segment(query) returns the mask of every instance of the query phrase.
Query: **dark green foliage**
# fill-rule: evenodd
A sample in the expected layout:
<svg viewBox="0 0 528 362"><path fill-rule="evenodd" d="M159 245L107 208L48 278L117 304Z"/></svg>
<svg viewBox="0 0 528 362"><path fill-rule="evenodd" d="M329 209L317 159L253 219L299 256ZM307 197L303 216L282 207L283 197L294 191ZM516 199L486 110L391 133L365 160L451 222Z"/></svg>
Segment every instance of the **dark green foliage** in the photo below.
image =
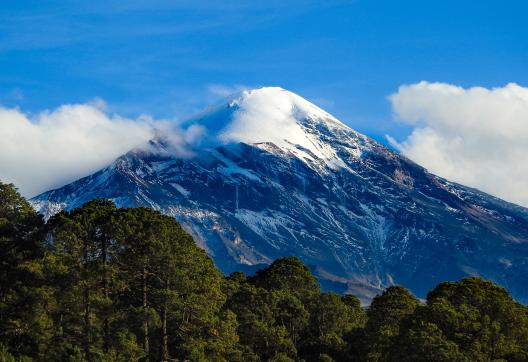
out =
<svg viewBox="0 0 528 362"><path fill-rule="evenodd" d="M50 310L57 327L57 342L49 353L57 358L65 359L75 353L71 346L82 347L84 360L102 360L111 354L115 360L128 360L142 357L146 360L168 359L174 356L205 360L208 343L217 344L225 336L220 332L231 333L219 320L219 311L226 298L221 291L222 277L211 261L174 219L146 208L128 209L117 209L111 202L95 200L72 212L58 214L48 224L48 238L53 241L45 261L47 270L53 281L54 307Z"/></svg>
<svg viewBox="0 0 528 362"><path fill-rule="evenodd" d="M422 318L437 324L447 338L457 344L465 355L471 360L480 361L513 358L512 356L519 356L528 352L528 311L527 307L515 302L504 288L478 278L468 278L458 282L442 283L429 293L427 299L428 303Z"/></svg>
<svg viewBox="0 0 528 362"><path fill-rule="evenodd" d="M15 357L28 356L36 357L34 350L38 350L40 342L44 339L49 322L43 310L41 285L42 275L38 262L42 254L40 231L42 227L42 220L24 198L20 196L13 184L0 184L0 344L5 344Z"/></svg>
<svg viewBox="0 0 528 362"><path fill-rule="evenodd" d="M344 337L359 328L363 327L365 320L365 312L360 308L359 300L352 296L348 296L342 297L334 293L322 293L316 298L314 298L310 304L310 318L308 327L305 332L305 337L301 353L304 358L309 361L313 360L342 359L346 353L347 348L347 344Z"/></svg>
<svg viewBox="0 0 528 362"><path fill-rule="evenodd" d="M162 361L177 360L200 361L458 361L528 361L528 307L514 302L505 289L478 278L440 284L428 294L426 303L422 303L403 287L393 286L375 298L366 310L355 296L321 292L314 276L298 257L281 258L249 278L238 272L224 278L206 255L174 219L147 208L119 209L107 200L95 200L74 211L59 213L45 224L13 186L0 183L0 361Z"/></svg>
<svg viewBox="0 0 528 362"><path fill-rule="evenodd" d="M215 335L218 327L218 313L226 298L220 289L223 278L204 251L196 247L193 240L174 219L149 209L139 208L119 211L117 226L119 238L123 240L121 252L119 256L123 281L128 286L117 303L133 306L132 313L143 315L138 322L142 327L134 329L136 335L140 337L143 348L156 355L162 355L164 359L173 356L193 356L198 359L205 358L204 351L209 340L216 340L223 335Z"/></svg>
<svg viewBox="0 0 528 362"><path fill-rule="evenodd" d="M295 355L295 348L292 341L287 335L287 331L285 327L278 324L275 319L274 312L276 300L273 293L261 288L255 286L246 282L242 282L237 291L226 304L226 308L232 311L236 314L238 322L238 333L242 344L248 347L252 354L267 359L271 358L278 354L291 355Z"/></svg>
<svg viewBox="0 0 528 362"><path fill-rule="evenodd" d="M362 327L365 321L365 314L361 307L358 299L352 296L343 297L332 293L321 293L316 280L309 270L298 258L289 257L278 259L267 268L256 273L254 277L247 279L239 273L232 274L228 279L230 293L226 306L237 314L239 325L240 343L249 347L253 353L262 360L298 360L302 358L307 361L330 360L344 358L347 350L344 335Z"/></svg>
<svg viewBox="0 0 528 362"><path fill-rule="evenodd" d="M272 263L269 267L259 271L251 278L251 282L255 285L270 290L282 290L293 294L302 299L308 299L319 292L319 286L316 279L307 267L297 257L287 257L278 259Z"/></svg>
<svg viewBox="0 0 528 362"><path fill-rule="evenodd" d="M394 345L387 355L387 359L402 361L418 361L422 360L432 362L455 362L470 361L460 351L458 345L452 341L449 341L444 335L438 326L432 323L422 322L404 331L393 341Z"/></svg>
<svg viewBox="0 0 528 362"><path fill-rule="evenodd" d="M369 361L380 361L385 359L385 354L393 338L398 336L400 325L405 318L413 313L419 305L419 300L403 287L397 286L393 286L384 291L382 294L374 298L367 312L368 320L365 327L363 351L367 356Z"/></svg>

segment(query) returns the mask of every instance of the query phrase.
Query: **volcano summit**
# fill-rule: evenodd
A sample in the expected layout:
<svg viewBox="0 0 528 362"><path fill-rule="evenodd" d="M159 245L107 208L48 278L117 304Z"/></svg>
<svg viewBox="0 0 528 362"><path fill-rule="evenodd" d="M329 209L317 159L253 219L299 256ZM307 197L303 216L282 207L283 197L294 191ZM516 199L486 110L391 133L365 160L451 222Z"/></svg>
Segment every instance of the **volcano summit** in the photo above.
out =
<svg viewBox="0 0 528 362"><path fill-rule="evenodd" d="M528 290L525 284L528 273L528 210L478 191L437 177L408 159L350 128L328 113L299 96L280 88L262 88L242 92L187 122L189 133L201 135L184 156L176 152L170 137L160 133L147 145L130 151L100 171L60 188L43 193L32 200L34 206L47 217L63 209L73 209L94 198L109 198L121 207L147 206L175 217L213 258L220 269L227 273L238 270L253 271L281 256L296 255L312 268L327 289L354 293L367 301L387 285L400 284L421 296L439 282L471 275L490 279L506 287L520 301L528 302Z"/></svg>

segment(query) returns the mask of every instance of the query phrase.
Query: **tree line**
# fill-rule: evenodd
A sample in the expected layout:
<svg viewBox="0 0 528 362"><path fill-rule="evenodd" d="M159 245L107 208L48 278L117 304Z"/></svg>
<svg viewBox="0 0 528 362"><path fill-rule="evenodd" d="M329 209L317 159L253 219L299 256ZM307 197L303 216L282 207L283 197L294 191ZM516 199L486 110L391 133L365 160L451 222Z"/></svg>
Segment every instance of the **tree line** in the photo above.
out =
<svg viewBox="0 0 528 362"><path fill-rule="evenodd" d="M75 210L59 213L45 223L12 184L0 184L0 361L277 361L528 361L528 308L512 299L505 289L483 279L471 278L438 284L422 302L403 287L392 286L373 299L369 307L363 308L356 296L322 292L315 277L299 259L292 257L280 258L251 277L237 272L226 277L221 274L212 261L174 219L147 208L118 209L108 200L94 200Z"/></svg>

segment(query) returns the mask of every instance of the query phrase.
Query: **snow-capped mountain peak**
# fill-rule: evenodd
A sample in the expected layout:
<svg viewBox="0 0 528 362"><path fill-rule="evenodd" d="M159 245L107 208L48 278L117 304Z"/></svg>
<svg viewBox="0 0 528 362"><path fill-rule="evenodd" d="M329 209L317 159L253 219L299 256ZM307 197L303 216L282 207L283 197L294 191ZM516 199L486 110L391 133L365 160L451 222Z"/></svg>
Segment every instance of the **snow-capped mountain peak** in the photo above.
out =
<svg viewBox="0 0 528 362"><path fill-rule="evenodd" d="M198 134L203 136L201 145L182 157L171 152L170 139L162 140L167 135L159 134L151 143L152 152L137 149L122 156L100 171L56 190L46 192L33 200L34 206L46 215L77 207L94 198L109 198L121 207L147 206L161 211L178 219L223 271L245 270L252 271L280 256L293 255L301 257L319 276L327 288L355 293L367 300L389 284L396 283L404 285L421 297L438 282L470 275L481 275L508 287L515 297L528 301L524 278L528 270L528 210L429 174L426 170L371 139L356 132L305 99L281 88L271 87L244 91L190 119L184 140L194 140Z"/></svg>
<svg viewBox="0 0 528 362"><path fill-rule="evenodd" d="M365 146L369 143L366 137L357 133L330 114L307 100L294 93L279 87L264 87L255 89L242 91L228 98L218 105L207 110L185 122L186 124L205 129L205 141L200 144L207 147L240 143L250 144L266 148L268 144L272 144L279 149L295 156L304 161L312 164L321 162L334 169L346 167L345 163L337 154L331 143L325 141L326 136L337 137L344 137L343 141L353 147L355 155L361 155L361 145Z"/></svg>

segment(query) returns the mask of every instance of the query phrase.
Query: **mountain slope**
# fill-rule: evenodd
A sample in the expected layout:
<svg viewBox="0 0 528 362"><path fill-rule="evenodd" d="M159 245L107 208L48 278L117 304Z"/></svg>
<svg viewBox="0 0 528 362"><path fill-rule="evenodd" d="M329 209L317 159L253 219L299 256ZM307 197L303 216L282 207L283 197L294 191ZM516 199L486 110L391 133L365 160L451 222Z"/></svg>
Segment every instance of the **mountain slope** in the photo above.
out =
<svg viewBox="0 0 528 362"><path fill-rule="evenodd" d="M313 268L327 288L355 293L367 300L388 284L402 284L421 296L440 281L471 275L480 275L504 285L520 300L528 301L528 292L524 287L528 270L528 210L505 202L475 190L446 181L343 124L329 114L293 93L277 88L262 88L244 92L190 120L189 124L202 130L201 144L192 150L193 157L177 155L169 137L161 135L142 148L127 153L103 170L58 189L37 196L32 202L40 212L50 215L64 208L71 209L97 197L111 198L119 206L149 206L176 217L208 252L224 272L239 270L252 271L280 256L297 255Z"/></svg>

